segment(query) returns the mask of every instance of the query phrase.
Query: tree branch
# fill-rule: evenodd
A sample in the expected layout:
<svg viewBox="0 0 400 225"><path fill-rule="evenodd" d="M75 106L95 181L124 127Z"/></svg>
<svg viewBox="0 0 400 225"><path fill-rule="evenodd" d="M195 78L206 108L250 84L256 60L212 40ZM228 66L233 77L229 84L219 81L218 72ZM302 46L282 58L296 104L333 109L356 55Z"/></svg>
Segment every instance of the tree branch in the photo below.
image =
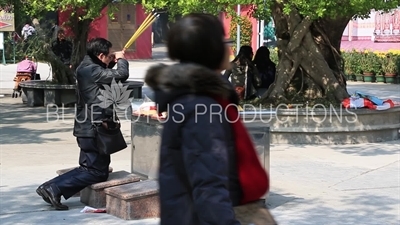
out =
<svg viewBox="0 0 400 225"><path fill-rule="evenodd" d="M311 21L310 17L305 17L296 27L291 37L291 39L288 44L288 48L289 52L294 52L300 45L304 37L309 31L309 29L312 23L312 19Z"/></svg>

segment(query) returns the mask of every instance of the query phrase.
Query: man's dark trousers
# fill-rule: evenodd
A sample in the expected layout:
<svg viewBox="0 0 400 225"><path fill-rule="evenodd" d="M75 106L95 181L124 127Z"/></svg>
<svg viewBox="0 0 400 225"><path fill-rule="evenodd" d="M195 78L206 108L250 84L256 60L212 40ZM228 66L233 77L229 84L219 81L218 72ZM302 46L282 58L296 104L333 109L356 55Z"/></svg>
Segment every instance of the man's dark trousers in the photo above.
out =
<svg viewBox="0 0 400 225"><path fill-rule="evenodd" d="M57 177L47 182L51 184L56 185L60 192L56 194L62 194L66 200L83 189L89 185L105 181L108 179L109 171L110 159L110 155L100 155L97 149L95 139L91 138L77 138L78 146L81 148L80 153L79 161L80 167L79 167Z"/></svg>

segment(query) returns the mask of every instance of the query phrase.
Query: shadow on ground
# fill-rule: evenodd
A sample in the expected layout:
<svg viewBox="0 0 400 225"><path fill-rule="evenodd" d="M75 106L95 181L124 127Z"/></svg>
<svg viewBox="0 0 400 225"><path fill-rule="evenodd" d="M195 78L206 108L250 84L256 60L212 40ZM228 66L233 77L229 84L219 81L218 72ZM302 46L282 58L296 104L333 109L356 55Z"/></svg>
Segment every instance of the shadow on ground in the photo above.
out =
<svg viewBox="0 0 400 225"><path fill-rule="evenodd" d="M2 99L0 103L0 117L1 125L8 124L40 123L56 122L68 121L73 122L73 117L75 108L66 108L38 107L30 107L20 102L19 103L20 99L14 99L7 97Z"/></svg>
<svg viewBox="0 0 400 225"><path fill-rule="evenodd" d="M325 145L336 151L341 153L346 154L357 156L367 156L390 155L394 155L398 156L400 153L400 140L393 141L389 141L385 142L383 146L382 143L368 143L367 145L363 144L358 144L336 145ZM316 146L314 145L302 145L286 144L288 145L280 144L271 144L270 147L271 151L292 151L295 149L304 149L306 150Z"/></svg>
<svg viewBox="0 0 400 225"><path fill-rule="evenodd" d="M332 146L331 148L342 153L346 154L364 156L388 155L396 155L398 156L400 152L400 140L396 140L396 141L385 142L385 148L382 147L382 144L378 143L370 143L367 145L349 145L344 147L342 146Z"/></svg>
<svg viewBox="0 0 400 225"><path fill-rule="evenodd" d="M399 224L400 219L399 215L393 212L398 212L399 202L399 198L395 196L391 197L385 196L378 193L371 193L367 191L358 192L346 195L337 200L337 204L327 204L332 201L326 201L327 195L320 198L298 198L293 194L285 193L279 194L279 191L271 193L267 203L268 207L278 223L283 225L280 220L287 221L283 224L308 225L312 224L315 225L338 225L336 224L347 225L361 224L366 225L375 225L379 224L392 225ZM322 201L323 198L326 202Z"/></svg>
<svg viewBox="0 0 400 225"><path fill-rule="evenodd" d="M2 186L0 188L1 195L0 198L0 220L2 225L29 224L56 224L60 225L69 224L119 224L132 224L136 221L126 221L105 213L80 213L80 210L84 208L85 204L81 203L79 197L74 197L67 200L62 199L63 203L69 206L69 211L57 211L52 207L46 203L36 194L35 189L38 187L35 185L31 185L29 186L12 187ZM140 221L140 225L152 225L157 224L153 218L147 221Z"/></svg>
<svg viewBox="0 0 400 225"><path fill-rule="evenodd" d="M8 97L1 99L0 105L0 138L2 144L37 144L49 142L61 141L65 136L56 134L66 133L72 137L75 108L73 107L64 108L60 107L29 107L22 103L20 99L15 99ZM123 124L122 129L128 144L130 141L130 117L122 111L117 113Z"/></svg>
<svg viewBox="0 0 400 225"><path fill-rule="evenodd" d="M7 126L2 126L0 129L0 139L2 144L37 144L57 141L61 141L63 139L52 137L45 137L45 135L50 135L55 133L66 132L72 132L71 128L50 129L40 130L32 129L21 127L18 125L11 125Z"/></svg>
<svg viewBox="0 0 400 225"><path fill-rule="evenodd" d="M45 107L29 107L19 102L20 99L15 99L10 98L6 99L2 99L0 106L0 134L1 144L36 144L59 141L65 137L56 134L67 133L72 133L72 125L74 108L66 108L63 113L64 117L64 121L68 121L67 123L63 123L60 116L59 122L54 119L54 115L50 115L49 111L47 111Z"/></svg>

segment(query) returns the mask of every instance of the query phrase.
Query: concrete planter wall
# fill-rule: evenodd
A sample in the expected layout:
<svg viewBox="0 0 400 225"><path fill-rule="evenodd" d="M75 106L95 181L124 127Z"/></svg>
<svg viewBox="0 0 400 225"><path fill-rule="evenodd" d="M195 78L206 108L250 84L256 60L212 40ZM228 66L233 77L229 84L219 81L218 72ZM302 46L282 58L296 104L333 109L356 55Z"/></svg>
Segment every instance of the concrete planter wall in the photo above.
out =
<svg viewBox="0 0 400 225"><path fill-rule="evenodd" d="M163 126L159 120L148 117L140 117L133 115L131 125L132 152L131 167L131 172L144 176L150 179L157 179L159 162L159 151ZM269 172L270 164L270 136L269 127L263 124L250 122L245 124L255 145L258 156L265 170Z"/></svg>
<svg viewBox="0 0 400 225"><path fill-rule="evenodd" d="M276 114L260 114L256 113L245 115L243 119L249 121L263 123L270 127L271 131L271 144L347 144L370 143L390 141L399 139L400 121L400 106L386 110L381 110L358 109L352 110L327 108L311 110L303 109L286 109L276 111Z"/></svg>
<svg viewBox="0 0 400 225"><path fill-rule="evenodd" d="M21 82L20 85L22 88L24 94L23 101L25 103L29 106L46 106L50 105L65 106L73 106L76 102L76 92L75 94L76 85L67 85L53 84L48 81L44 80L31 80L29 81ZM123 83L123 85L128 85L128 90L132 90L130 97L141 98L143 82L135 81L128 81Z"/></svg>
<svg viewBox="0 0 400 225"><path fill-rule="evenodd" d="M45 106L54 104L59 106L62 105L72 105L76 102L75 89L76 85L65 85L53 84L48 81L44 80L31 80L29 81L21 82L20 85L26 97L26 104L29 106Z"/></svg>
<svg viewBox="0 0 400 225"><path fill-rule="evenodd" d="M400 106L386 110L352 109L353 110L339 109L299 109L287 109L275 111L261 111L257 112L251 111L246 111L241 113L242 119L246 124L256 124L260 127L264 126L270 130L270 144L344 144L375 143L396 140L400 139ZM161 127L157 120L137 129L143 129L138 133L147 133L147 135L159 136ZM137 134L132 129L132 137ZM156 143L146 142L149 144L158 144Z"/></svg>

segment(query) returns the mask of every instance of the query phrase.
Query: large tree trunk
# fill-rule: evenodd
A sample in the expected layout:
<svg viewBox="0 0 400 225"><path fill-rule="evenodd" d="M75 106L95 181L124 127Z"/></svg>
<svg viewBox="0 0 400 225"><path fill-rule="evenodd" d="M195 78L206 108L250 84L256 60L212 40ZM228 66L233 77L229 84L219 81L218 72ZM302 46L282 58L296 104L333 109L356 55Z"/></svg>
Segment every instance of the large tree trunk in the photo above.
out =
<svg viewBox="0 0 400 225"><path fill-rule="evenodd" d="M73 71L62 63L59 58L55 56L47 60L50 64L52 69L53 78L53 82L59 84L74 84L75 82Z"/></svg>
<svg viewBox="0 0 400 225"><path fill-rule="evenodd" d="M276 31L279 62L277 68L276 78L274 83L262 97L264 101L272 103L300 103L305 104L307 100L311 102L316 101L326 103L338 103L348 96L343 70L343 62L340 53L340 45L342 34L347 24L351 18L321 19L313 22L310 18L301 16L295 8L287 15L283 13L283 4L275 3L272 13L275 24Z"/></svg>
<svg viewBox="0 0 400 225"><path fill-rule="evenodd" d="M90 29L90 25L92 21L92 20L88 19L84 20L80 20L76 19L74 26L72 27L74 35L73 43L74 49L73 47L72 58L72 64L73 68L77 68L83 59L86 54L86 47L88 36Z"/></svg>

